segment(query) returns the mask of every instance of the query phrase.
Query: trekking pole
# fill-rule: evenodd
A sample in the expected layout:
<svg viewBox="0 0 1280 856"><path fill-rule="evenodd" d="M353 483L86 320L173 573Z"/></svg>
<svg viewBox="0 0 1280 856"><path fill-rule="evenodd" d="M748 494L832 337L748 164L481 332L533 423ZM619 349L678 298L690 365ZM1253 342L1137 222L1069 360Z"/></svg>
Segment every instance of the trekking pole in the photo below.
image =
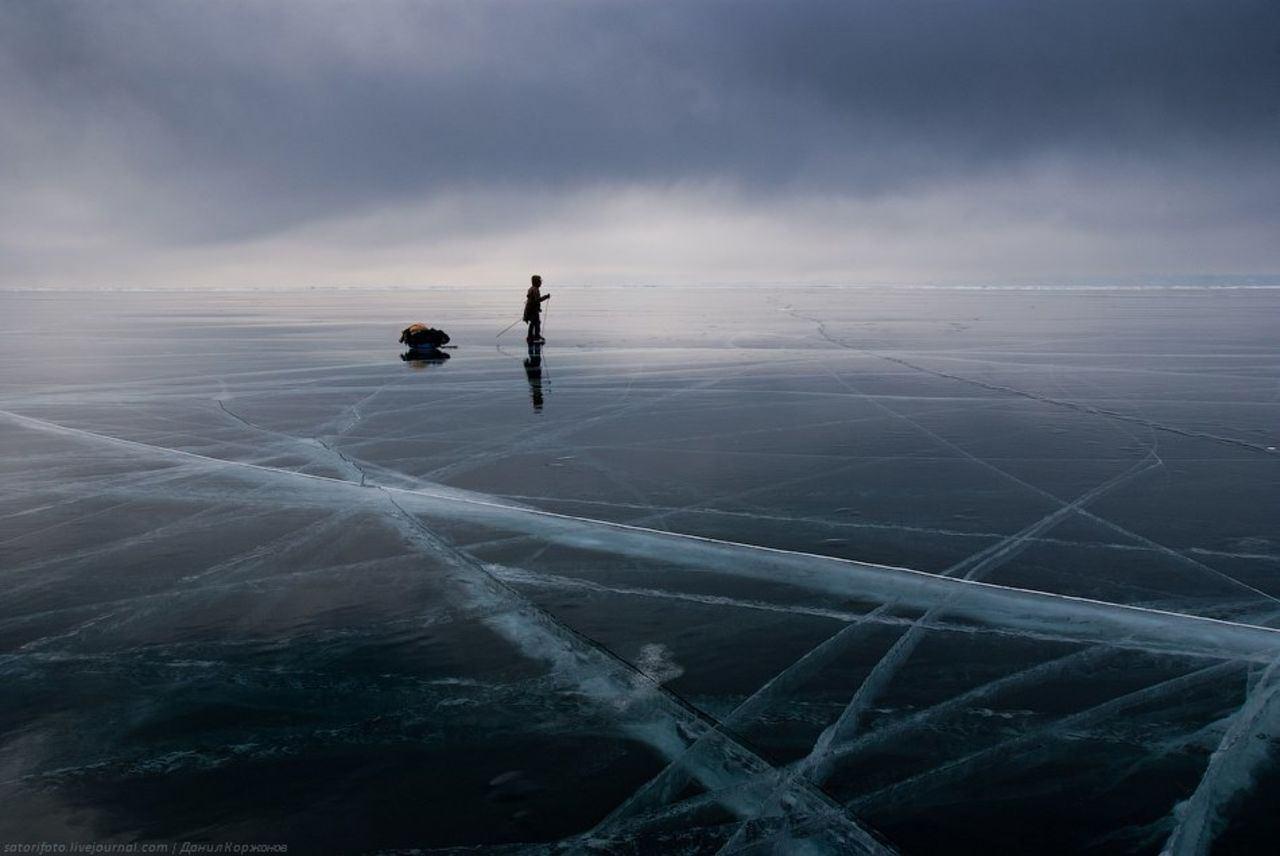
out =
<svg viewBox="0 0 1280 856"><path fill-rule="evenodd" d="M542 323L540 331L540 334L543 334L543 338L545 339L545 334L544 336L546 318L549 317L550 303L549 298L546 302L546 309L543 315Z"/></svg>
<svg viewBox="0 0 1280 856"><path fill-rule="evenodd" d="M518 319L514 321L500 332L495 338L499 338L517 324L521 322L522 319Z"/></svg>

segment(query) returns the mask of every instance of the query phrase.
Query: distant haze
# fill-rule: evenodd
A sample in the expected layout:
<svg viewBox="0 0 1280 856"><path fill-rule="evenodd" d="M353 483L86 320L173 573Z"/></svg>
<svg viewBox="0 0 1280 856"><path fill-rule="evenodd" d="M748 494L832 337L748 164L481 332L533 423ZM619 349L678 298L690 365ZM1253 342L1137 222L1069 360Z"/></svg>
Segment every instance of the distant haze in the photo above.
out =
<svg viewBox="0 0 1280 856"><path fill-rule="evenodd" d="M997 282L1280 272L1280 3L1161 0L1038 2L747 2L230 2L8 0L0 5L0 287L237 287L518 283L535 270L554 283L810 282L836 283Z"/></svg>

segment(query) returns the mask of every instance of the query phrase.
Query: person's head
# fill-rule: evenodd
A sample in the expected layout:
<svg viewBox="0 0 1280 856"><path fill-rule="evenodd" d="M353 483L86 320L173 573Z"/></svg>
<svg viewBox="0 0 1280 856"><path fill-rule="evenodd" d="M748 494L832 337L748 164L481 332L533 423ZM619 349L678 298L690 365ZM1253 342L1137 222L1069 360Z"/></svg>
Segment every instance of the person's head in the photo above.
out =
<svg viewBox="0 0 1280 856"><path fill-rule="evenodd" d="M542 279L540 275L533 275L531 279L532 286L536 288L541 286L542 282Z"/></svg>

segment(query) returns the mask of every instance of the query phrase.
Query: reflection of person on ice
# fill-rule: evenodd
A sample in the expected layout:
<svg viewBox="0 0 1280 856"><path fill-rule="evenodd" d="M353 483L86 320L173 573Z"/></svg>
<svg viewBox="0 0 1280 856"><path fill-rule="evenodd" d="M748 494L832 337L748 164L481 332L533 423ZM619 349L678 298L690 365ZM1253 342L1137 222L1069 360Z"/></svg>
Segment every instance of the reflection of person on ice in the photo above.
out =
<svg viewBox="0 0 1280 856"><path fill-rule="evenodd" d="M542 295L540 289L542 281L540 275L533 275L531 287L527 291L525 306L522 320L529 324L528 330L527 341L531 343L540 343L544 341L541 332L541 303L550 299L550 295Z"/></svg>
<svg viewBox="0 0 1280 856"><path fill-rule="evenodd" d="M531 341L528 345L528 356L523 362L530 389L533 407L536 412L541 412L544 403L542 379L543 375L542 368L542 352L541 345Z"/></svg>

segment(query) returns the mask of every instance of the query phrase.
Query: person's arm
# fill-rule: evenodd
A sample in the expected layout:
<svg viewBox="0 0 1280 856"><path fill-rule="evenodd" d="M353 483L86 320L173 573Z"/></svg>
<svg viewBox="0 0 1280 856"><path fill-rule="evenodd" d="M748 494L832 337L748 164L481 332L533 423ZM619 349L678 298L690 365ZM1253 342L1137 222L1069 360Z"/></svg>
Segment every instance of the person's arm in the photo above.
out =
<svg viewBox="0 0 1280 856"><path fill-rule="evenodd" d="M539 302L543 302L549 300L551 296L552 295L548 294L546 295L542 295Z"/></svg>

